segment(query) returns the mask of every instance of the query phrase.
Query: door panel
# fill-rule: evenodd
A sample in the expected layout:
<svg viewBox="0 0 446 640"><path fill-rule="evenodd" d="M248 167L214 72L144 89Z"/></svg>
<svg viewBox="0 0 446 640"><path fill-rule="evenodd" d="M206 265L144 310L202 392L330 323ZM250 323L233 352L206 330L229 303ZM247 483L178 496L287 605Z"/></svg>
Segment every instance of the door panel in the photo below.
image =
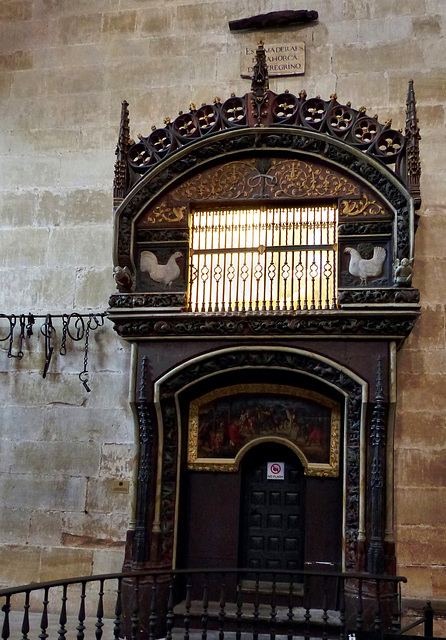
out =
<svg viewBox="0 0 446 640"><path fill-rule="evenodd" d="M247 454L243 463L242 503L241 526L241 549L240 566L256 569L289 569L294 570L303 568L305 518L304 509L304 493L305 489L302 465L296 456L287 447L273 444L260 445ZM267 479L267 462L283 462L285 466L285 480Z"/></svg>

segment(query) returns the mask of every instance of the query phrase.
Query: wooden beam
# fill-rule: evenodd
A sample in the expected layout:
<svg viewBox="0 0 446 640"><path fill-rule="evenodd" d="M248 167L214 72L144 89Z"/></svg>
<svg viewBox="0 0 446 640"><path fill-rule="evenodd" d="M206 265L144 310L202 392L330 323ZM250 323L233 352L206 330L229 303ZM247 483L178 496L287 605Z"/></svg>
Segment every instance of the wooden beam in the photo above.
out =
<svg viewBox="0 0 446 640"><path fill-rule="evenodd" d="M275 11L264 14L260 14L252 17L229 21L229 27L231 31L235 31L253 29L258 29L289 26L299 24L305 24L314 21L318 19L318 11L309 10L286 10L282 11Z"/></svg>

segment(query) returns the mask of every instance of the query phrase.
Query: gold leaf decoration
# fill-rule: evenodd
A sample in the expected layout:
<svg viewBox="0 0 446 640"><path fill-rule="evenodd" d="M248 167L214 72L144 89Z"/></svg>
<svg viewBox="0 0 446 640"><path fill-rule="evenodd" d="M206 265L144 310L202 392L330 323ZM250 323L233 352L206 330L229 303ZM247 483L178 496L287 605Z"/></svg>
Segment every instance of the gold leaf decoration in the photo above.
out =
<svg viewBox="0 0 446 640"><path fill-rule="evenodd" d="M248 180L254 168L253 163L243 162L233 162L220 167L214 172L210 173L201 174L184 183L181 188L181 194L192 200L232 200L240 197L249 198L254 189L248 184Z"/></svg>
<svg viewBox="0 0 446 640"><path fill-rule="evenodd" d="M169 207L164 201L160 205L153 208L146 217L145 222L150 223L168 222L171 223L178 222L184 219L186 214L187 209L186 206L177 206Z"/></svg>
<svg viewBox="0 0 446 640"><path fill-rule="evenodd" d="M345 177L326 167L298 160L289 159L281 160L274 159L268 160L267 167L259 167L258 160L249 160L230 162L199 174L181 184L171 191L170 200L177 206L168 206L165 201L150 210L143 222L150 223L176 223L186 219L187 209L184 203L188 201L229 201L238 199L319 197L327 196L335 198L351 196L361 198L361 200L342 200L341 214L350 216L386 214L377 202L368 200L366 194L361 194L359 186Z"/></svg>
<svg viewBox="0 0 446 640"><path fill-rule="evenodd" d="M277 197L284 196L291 197L314 196L360 195L359 187L342 176L336 174L326 167L315 166L299 160L292 160L278 161L274 160L271 168L267 173L276 176L277 186L271 195Z"/></svg>
<svg viewBox="0 0 446 640"><path fill-rule="evenodd" d="M361 215L366 216L387 215L387 213L379 203L374 200L370 200L367 194L362 193L360 200L342 200L340 204L340 215L343 216L353 217Z"/></svg>

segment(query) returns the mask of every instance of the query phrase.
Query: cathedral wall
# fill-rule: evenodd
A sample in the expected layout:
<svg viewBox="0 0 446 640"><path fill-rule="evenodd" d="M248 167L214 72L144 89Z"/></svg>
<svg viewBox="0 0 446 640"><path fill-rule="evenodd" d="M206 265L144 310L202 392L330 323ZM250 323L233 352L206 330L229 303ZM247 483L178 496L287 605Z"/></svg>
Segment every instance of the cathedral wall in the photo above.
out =
<svg viewBox="0 0 446 640"><path fill-rule="evenodd" d="M305 76L270 80L271 90L328 97L334 92L357 108L364 104L369 114L392 119L394 128L403 127L408 79L414 79L422 138L421 146L423 203L417 237L413 285L421 290L422 315L399 357L398 410L395 434L395 530L398 572L410 579L403 591L408 598L446 600L446 530L444 457L446 446L445 332L446 266L444 212L446 197L445 127L446 7L442 0L315 0L306 8L319 11L318 25L231 34L227 20L290 7L281 0L248 0L244 3L177 0L161 3L150 0L77 0L3 0L0 4L0 98L3 110L0 125L0 237L1 309L3 313L53 313L103 311L114 288L112 273L112 180L121 101L130 102L131 136L150 134L151 127L195 104L247 93L250 83L239 76L239 51L258 42L306 41L307 64ZM47 379L42 380L43 335L32 337L21 361L7 358L8 342L0 342L1 431L0 488L1 521L0 530L1 586L119 569L122 565L125 533L131 518L128 494L116 493L116 481L131 481L134 451L133 418L128 402L129 346L117 338L108 322L92 336L90 349L91 393L86 393L77 376L82 367L82 345L72 345L67 357L54 356Z"/></svg>

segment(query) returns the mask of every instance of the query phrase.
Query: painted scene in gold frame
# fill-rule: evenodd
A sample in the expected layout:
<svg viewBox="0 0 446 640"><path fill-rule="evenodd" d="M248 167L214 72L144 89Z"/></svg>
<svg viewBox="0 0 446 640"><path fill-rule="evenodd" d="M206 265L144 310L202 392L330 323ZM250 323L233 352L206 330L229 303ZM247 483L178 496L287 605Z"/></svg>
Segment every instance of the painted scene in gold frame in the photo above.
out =
<svg viewBox="0 0 446 640"><path fill-rule="evenodd" d="M190 403L189 419L188 468L215 471L236 471L245 451L261 441L282 441L295 451L302 462L306 475L337 476L339 471L340 407L338 403L315 392L286 385L256 384L245 384L226 387L215 390Z"/></svg>

